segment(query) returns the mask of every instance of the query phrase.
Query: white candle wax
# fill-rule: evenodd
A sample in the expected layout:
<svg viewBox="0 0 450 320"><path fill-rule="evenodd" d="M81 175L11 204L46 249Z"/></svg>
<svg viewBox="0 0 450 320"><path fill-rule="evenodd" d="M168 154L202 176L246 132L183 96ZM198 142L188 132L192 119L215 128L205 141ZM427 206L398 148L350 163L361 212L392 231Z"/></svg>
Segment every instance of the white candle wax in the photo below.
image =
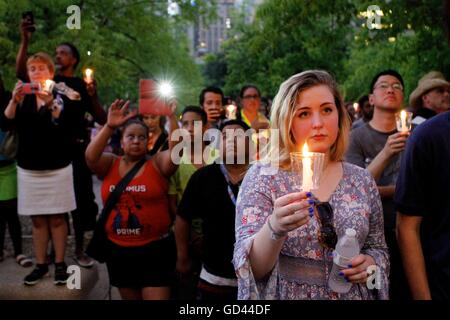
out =
<svg viewBox="0 0 450 320"><path fill-rule="evenodd" d="M403 109L400 114L401 122L401 131L403 132L407 132L408 130L408 129L406 125L406 113Z"/></svg>
<svg viewBox="0 0 450 320"><path fill-rule="evenodd" d="M313 172L311 168L312 160L310 156L307 144L305 143L304 147L303 148L302 169L302 187L303 191L309 191L312 189L313 183L312 185L312 180Z"/></svg>

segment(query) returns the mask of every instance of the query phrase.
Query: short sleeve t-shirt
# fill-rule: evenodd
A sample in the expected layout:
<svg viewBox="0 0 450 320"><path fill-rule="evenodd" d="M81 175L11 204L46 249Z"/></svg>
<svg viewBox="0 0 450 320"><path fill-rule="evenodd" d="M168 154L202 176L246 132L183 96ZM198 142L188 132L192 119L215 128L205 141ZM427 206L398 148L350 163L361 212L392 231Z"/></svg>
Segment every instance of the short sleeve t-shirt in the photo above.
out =
<svg viewBox="0 0 450 320"><path fill-rule="evenodd" d="M384 147L389 136L397 132L396 130L389 132L380 132L371 127L369 123L366 124L351 131L349 148L344 159L348 162L363 168L367 168L372 161ZM385 168L377 182L377 186L384 186L395 185L400 167L401 157L401 153L392 158L390 162ZM389 229L395 229L395 219L396 215L392 199L382 199L385 227Z"/></svg>
<svg viewBox="0 0 450 320"><path fill-rule="evenodd" d="M394 199L397 211L403 214L422 217L421 230L421 241L432 294L435 289L440 287L440 293L450 300L450 111L428 120L415 129L408 140L396 188L396 193Z"/></svg>
<svg viewBox="0 0 450 320"><path fill-rule="evenodd" d="M231 199L228 190L228 185L221 171L219 164L215 163L199 169L194 173L189 181L179 206L177 214L188 221L192 221L195 218L201 218L203 222L203 255L202 260L204 268L211 274L222 277L232 279L236 277L232 262L235 239L235 205ZM239 185L232 185L231 188L236 199L239 191Z"/></svg>
<svg viewBox="0 0 450 320"><path fill-rule="evenodd" d="M169 195L177 195L177 203L180 202L184 192L189 180L194 172L199 169L191 163L189 155L187 155L185 151L180 159L180 163L175 173L171 176L169 184ZM208 160L207 158L205 162L207 165L212 164L219 154L217 149L207 147L207 153L209 150Z"/></svg>

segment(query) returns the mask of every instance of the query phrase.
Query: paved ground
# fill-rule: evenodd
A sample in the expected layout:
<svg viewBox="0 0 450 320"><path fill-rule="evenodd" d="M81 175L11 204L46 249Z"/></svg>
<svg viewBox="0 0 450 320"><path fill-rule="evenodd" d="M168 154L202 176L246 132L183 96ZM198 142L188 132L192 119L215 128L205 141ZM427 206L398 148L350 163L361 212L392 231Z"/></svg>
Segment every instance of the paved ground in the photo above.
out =
<svg viewBox="0 0 450 320"><path fill-rule="evenodd" d="M55 286L53 283L53 267L50 268L50 276L45 279L33 287L27 287L23 285L23 279L33 268L23 268L16 263L13 256L12 244L8 232L6 232L5 247L5 260L0 263L0 299L43 299L47 300L56 299L79 299L98 300L109 299L118 300L120 297L117 288L110 288L105 264L96 264L93 268L89 269L80 268L80 289L70 289L65 286ZM30 256L33 256L32 242L31 219L28 217L20 217L22 225L24 253ZM69 236L65 262L69 265L76 265L72 257L74 250L74 240L73 236ZM94 189L96 196L96 200L100 208L102 207L100 201L100 181L94 177ZM92 235L91 233L86 233L86 244Z"/></svg>

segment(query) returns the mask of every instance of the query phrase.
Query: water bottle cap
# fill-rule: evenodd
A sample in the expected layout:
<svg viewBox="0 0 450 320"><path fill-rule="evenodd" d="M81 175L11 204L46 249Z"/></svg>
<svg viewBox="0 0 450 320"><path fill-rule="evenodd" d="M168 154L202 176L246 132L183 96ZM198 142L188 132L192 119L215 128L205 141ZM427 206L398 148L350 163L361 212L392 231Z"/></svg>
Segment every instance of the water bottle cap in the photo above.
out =
<svg viewBox="0 0 450 320"><path fill-rule="evenodd" d="M350 237L354 237L356 236L356 232L355 230L351 228L347 228L345 233L347 237L348 236Z"/></svg>

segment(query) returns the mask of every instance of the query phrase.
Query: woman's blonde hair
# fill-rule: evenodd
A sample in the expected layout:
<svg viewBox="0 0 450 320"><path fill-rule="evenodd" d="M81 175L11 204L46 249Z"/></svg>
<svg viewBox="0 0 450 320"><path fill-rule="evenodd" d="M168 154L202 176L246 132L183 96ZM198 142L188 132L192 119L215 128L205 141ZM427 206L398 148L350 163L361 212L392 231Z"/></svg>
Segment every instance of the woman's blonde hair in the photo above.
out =
<svg viewBox="0 0 450 320"><path fill-rule="evenodd" d="M36 62L45 63L47 66L51 74L54 75L55 67L52 59L51 56L44 52L39 52L34 54L27 59L27 63L26 64L28 69L29 64Z"/></svg>
<svg viewBox="0 0 450 320"><path fill-rule="evenodd" d="M334 98L334 101L338 111L339 121L339 128L336 140L330 149L330 161L338 161L342 160L348 144L348 138L350 127L350 120L347 112L344 108L343 101L334 78L328 72L321 70L308 70L291 77L281 84L278 92L273 101L270 119L271 125L271 129L279 129L271 131L271 137L264 153L265 155L262 160L266 162L277 163L280 167L285 169L290 168L290 152L299 151L292 133L292 124L299 94L304 91L315 86L322 85L326 85L330 90Z"/></svg>

